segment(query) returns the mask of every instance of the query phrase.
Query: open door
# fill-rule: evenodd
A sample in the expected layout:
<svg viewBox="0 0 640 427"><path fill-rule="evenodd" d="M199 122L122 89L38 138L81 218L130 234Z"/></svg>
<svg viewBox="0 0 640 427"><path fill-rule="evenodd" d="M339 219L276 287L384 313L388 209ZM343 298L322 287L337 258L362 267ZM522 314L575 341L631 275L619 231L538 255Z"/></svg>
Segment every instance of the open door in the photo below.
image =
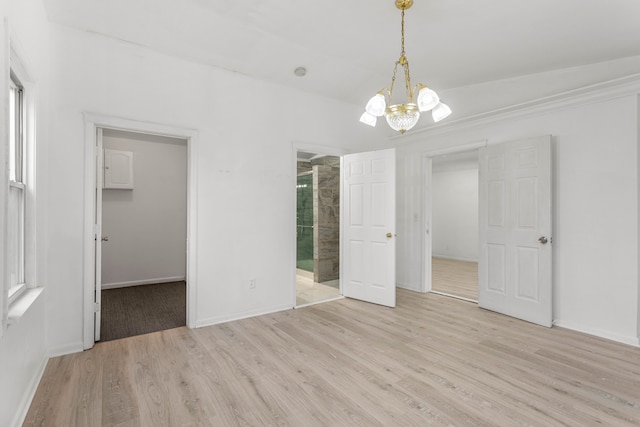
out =
<svg viewBox="0 0 640 427"><path fill-rule="evenodd" d="M343 156L343 295L348 297L391 307L396 306L395 262L395 149L389 149L380 151L361 153Z"/></svg>
<svg viewBox="0 0 640 427"><path fill-rule="evenodd" d="M552 325L552 267L551 176L551 137L538 138L490 146L479 150L479 209L480 243L478 272L479 276L479 306L484 308L548 327Z"/></svg>
<svg viewBox="0 0 640 427"><path fill-rule="evenodd" d="M102 246L102 193L104 174L103 164L104 160L103 153L103 128L97 128L96 143L96 178L95 201L96 205L95 212L95 223L94 227L95 233L95 251L94 290L95 299L94 310L94 340L99 342L101 330L101 296Z"/></svg>

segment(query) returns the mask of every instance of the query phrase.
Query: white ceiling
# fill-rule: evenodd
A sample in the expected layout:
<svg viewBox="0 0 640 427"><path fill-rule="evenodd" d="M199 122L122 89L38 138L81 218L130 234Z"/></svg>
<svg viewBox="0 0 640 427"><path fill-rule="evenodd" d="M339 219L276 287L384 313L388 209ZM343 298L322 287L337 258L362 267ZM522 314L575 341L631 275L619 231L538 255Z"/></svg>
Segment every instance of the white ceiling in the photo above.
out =
<svg viewBox="0 0 640 427"><path fill-rule="evenodd" d="M400 50L400 12L390 0L44 0L49 18L53 22L149 47L158 51L361 105L378 90L389 85L392 69ZM640 0L417 0L406 16L406 49L414 82L422 82L439 91L502 79L640 55ZM296 77L292 72L299 65L309 69L305 77Z"/></svg>

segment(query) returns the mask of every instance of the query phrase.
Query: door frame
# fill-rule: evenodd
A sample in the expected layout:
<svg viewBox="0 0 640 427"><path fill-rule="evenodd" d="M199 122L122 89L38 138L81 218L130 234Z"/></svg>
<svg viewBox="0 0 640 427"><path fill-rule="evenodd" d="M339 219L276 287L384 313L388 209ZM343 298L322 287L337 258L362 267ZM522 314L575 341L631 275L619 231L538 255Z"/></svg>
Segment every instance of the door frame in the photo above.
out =
<svg viewBox="0 0 640 427"><path fill-rule="evenodd" d="M431 232L432 218L432 193L431 189L432 179L432 158L446 154L451 154L480 149L488 145L488 140L483 140L439 149L427 151L422 153L422 167L424 172L422 183L423 205L422 226L423 234L422 278L420 292L426 293L432 291L432 236Z"/></svg>
<svg viewBox="0 0 640 427"><path fill-rule="evenodd" d="M177 138L186 140L187 146L187 229L186 262L186 323L189 328L195 327L197 318L196 250L197 246L197 166L198 132L192 129L175 127L149 122L143 122L99 114L84 112L85 142L84 205L83 262L83 346L85 350L93 347L95 343L95 290L96 258L94 248L96 231L94 221L96 212L97 158L99 154L96 149L98 128L117 130Z"/></svg>
<svg viewBox="0 0 640 427"><path fill-rule="evenodd" d="M333 146L329 146L299 142L293 142L292 145L292 179L291 190L292 188L291 220L293 233L291 238L292 244L291 269L291 308L297 307L296 296L296 249L297 241L295 232L297 223L296 221L297 199L297 155L298 151L303 151L339 157L340 159L340 206L343 206L343 194L342 190L343 178L343 156L350 153L342 148ZM339 260L340 264L339 269L339 285L340 297L342 297L343 291L342 277L343 275L343 252L341 249ZM344 224L343 209L340 209L340 234L339 232L340 248L343 238L343 232Z"/></svg>

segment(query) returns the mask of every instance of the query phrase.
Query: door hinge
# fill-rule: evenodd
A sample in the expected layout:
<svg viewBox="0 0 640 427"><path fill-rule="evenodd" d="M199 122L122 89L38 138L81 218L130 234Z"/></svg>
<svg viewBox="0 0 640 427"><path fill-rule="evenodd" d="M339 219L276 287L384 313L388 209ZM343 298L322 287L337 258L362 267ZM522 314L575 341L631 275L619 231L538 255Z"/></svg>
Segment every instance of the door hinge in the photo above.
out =
<svg viewBox="0 0 640 427"><path fill-rule="evenodd" d="M96 303L98 302L94 303L94 312L99 312L100 310L100 303Z"/></svg>
<svg viewBox="0 0 640 427"><path fill-rule="evenodd" d="M100 225L96 224L95 223L93 229L94 235L94 239L96 239L96 241L99 236L100 238L101 233L101 229Z"/></svg>

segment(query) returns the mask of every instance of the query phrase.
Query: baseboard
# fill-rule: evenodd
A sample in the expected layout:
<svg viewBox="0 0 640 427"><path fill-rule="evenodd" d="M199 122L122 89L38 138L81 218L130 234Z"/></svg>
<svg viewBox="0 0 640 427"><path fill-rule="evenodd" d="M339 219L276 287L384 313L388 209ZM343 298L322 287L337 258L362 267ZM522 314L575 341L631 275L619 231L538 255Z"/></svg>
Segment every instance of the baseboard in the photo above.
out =
<svg viewBox="0 0 640 427"><path fill-rule="evenodd" d="M636 347L640 347L640 339L637 337L632 337L615 334L613 333L579 325L573 323L560 320L554 320L553 325L602 338Z"/></svg>
<svg viewBox="0 0 640 427"><path fill-rule="evenodd" d="M476 259L471 259L467 258L457 257L446 255L442 255L433 253L431 257L451 260L469 262L473 262L477 263L479 261Z"/></svg>
<svg viewBox="0 0 640 427"><path fill-rule="evenodd" d="M17 427L22 426L25 420L39 384L42 379L49 357L45 354L42 359L38 368L38 369L32 378L27 389L24 394L18 406L15 416L10 425Z"/></svg>
<svg viewBox="0 0 640 427"><path fill-rule="evenodd" d="M48 352L49 354L49 358L57 357L80 352L84 351L83 341L78 342L74 343L52 348L50 348Z"/></svg>
<svg viewBox="0 0 640 427"><path fill-rule="evenodd" d="M249 318L278 312L288 310L295 308L288 304L284 305L275 306L270 308L253 311L250 311L239 314L226 316L218 316L200 320L196 320L195 325L196 328L204 327Z"/></svg>
<svg viewBox="0 0 640 427"><path fill-rule="evenodd" d="M152 279L140 280L133 281L102 284L101 289L103 290L143 285L155 284L182 281L186 280L186 276L177 276L175 277L168 277Z"/></svg>
<svg viewBox="0 0 640 427"><path fill-rule="evenodd" d="M418 286L416 286L408 285L399 283L395 286L398 288L416 292L424 293L418 284Z"/></svg>

